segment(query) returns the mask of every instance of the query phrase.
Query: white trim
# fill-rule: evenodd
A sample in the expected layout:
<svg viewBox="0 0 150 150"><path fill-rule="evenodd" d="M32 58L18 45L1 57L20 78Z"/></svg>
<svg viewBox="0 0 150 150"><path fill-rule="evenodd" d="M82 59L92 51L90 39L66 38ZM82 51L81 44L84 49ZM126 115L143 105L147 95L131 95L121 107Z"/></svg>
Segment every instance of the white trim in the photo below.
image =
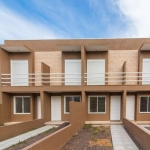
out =
<svg viewBox="0 0 150 150"><path fill-rule="evenodd" d="M13 102L14 108L13 106L14 111L13 109L14 114L22 114L20 115L25 114L31 114L31 107L30 108L30 113L20 113L16 113L16 99L14 98L19 97L21 97L22 99L22 105L24 105L23 100L23 97L29 97L29 98L31 97L29 96L14 96L13 98ZM30 103L31 103L31 99L30 99ZM31 104L29 105L31 106ZM22 111L24 112L24 110ZM23 109L23 108L22 107L22 109Z"/></svg>
<svg viewBox="0 0 150 150"><path fill-rule="evenodd" d="M90 95L92 96L88 96L88 114L106 114L106 95ZM90 97L98 97L96 98L101 97L105 97L105 112L90 112ZM97 104L97 108L98 110L98 106ZM98 99L97 98L97 100L98 100Z"/></svg>
<svg viewBox="0 0 150 150"><path fill-rule="evenodd" d="M142 95L140 96L139 109L139 113L143 114L146 113L144 114L149 114L150 112L148 112L148 104L147 107L147 112L142 112L140 111L141 101L141 97L145 97L149 98L150 96L150 95ZM149 102L150 102L150 100L148 98Z"/></svg>
<svg viewBox="0 0 150 150"><path fill-rule="evenodd" d="M81 101L81 95L65 95L64 98L64 114L71 114L68 112L66 112L66 97L80 97L80 103ZM72 99L72 101L73 101L73 100Z"/></svg>

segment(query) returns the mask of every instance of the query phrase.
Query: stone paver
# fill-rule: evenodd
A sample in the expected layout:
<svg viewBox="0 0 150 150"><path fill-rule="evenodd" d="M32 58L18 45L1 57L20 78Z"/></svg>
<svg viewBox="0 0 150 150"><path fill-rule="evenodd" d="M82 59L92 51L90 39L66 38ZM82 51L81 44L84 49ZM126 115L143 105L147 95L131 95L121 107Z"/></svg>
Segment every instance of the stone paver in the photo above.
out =
<svg viewBox="0 0 150 150"><path fill-rule="evenodd" d="M130 137L125 130L121 125L111 125L111 129L112 141L114 149L115 150L138 150L137 146L136 146Z"/></svg>
<svg viewBox="0 0 150 150"><path fill-rule="evenodd" d="M56 126L50 125L46 126L45 126L34 130L20 135L9 139L5 140L1 142L0 143L0 150L2 150L11 146L18 143L23 141L29 138L37 135L50 129Z"/></svg>

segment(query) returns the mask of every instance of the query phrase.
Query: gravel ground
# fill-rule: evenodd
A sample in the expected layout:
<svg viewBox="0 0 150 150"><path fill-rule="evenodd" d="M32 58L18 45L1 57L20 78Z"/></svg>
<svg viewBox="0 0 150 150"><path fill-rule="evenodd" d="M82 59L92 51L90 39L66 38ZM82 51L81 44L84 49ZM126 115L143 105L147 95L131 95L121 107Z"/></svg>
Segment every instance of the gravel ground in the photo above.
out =
<svg viewBox="0 0 150 150"><path fill-rule="evenodd" d="M110 127L107 126L93 127L90 125L84 125L84 126L77 134L72 137L70 141L66 143L66 145L60 150L113 150L112 141L111 143L111 138Z"/></svg>
<svg viewBox="0 0 150 150"><path fill-rule="evenodd" d="M42 133L36 136L30 138L24 141L10 147L4 150L20 150L26 147L27 146L28 146L45 137L51 134L64 127L68 125L70 123L63 123L63 124L56 128L53 128Z"/></svg>
<svg viewBox="0 0 150 150"><path fill-rule="evenodd" d="M140 150L145 150L140 144L134 137L127 129L126 127L125 129L127 133L128 133L130 137L138 148Z"/></svg>

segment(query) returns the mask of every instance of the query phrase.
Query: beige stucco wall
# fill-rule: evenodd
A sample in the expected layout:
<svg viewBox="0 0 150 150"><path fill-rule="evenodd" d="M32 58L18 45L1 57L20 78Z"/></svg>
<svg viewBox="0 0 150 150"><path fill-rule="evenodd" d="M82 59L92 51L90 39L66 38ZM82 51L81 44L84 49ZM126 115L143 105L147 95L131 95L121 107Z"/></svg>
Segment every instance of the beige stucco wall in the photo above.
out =
<svg viewBox="0 0 150 150"><path fill-rule="evenodd" d="M126 68L127 72L138 72L138 50L109 50L108 55L108 72L122 72L122 67L125 61L126 61ZM52 51L50 52L35 52L35 73L40 73L41 71L41 62L43 62L47 65L50 66L50 72L53 73L61 73L62 71L62 53L59 51ZM109 85L120 85L123 83L121 82L109 82ZM131 82L126 82L127 85L135 85L138 83L134 81ZM134 80L138 78L129 77L131 78L127 78L127 80ZM59 83L51 83L51 85L61 85L61 82ZM109 77L120 76L122 76L118 74L119 75L113 75L109 74ZM113 79L109 79L109 81L113 80L118 80L118 78L111 78ZM56 79L51 79L51 81L56 81ZM132 75L134 76L136 74L129 74L127 75ZM36 83L36 85L41 85L40 83ZM62 81L60 80L62 79L57 79L57 81ZM40 77L39 80L37 78L36 80L40 81ZM122 79L121 77L120 80Z"/></svg>
<svg viewBox="0 0 150 150"><path fill-rule="evenodd" d="M126 67L127 72L138 72L138 50L119 50L113 51L115 50L109 50L108 55L108 72L122 72L122 67L125 61L126 61L127 65L127 69ZM120 85L123 83L121 82L110 82L109 85ZM133 84L135 85L138 83L134 81L131 82L130 82L125 83L129 85ZM131 78L127 78L127 80L134 80L138 78L129 77ZM109 77L118 76L119 74L117 75L109 75ZM109 79L109 81L116 80L118 79ZM127 75L132 75L132 76L135 74L129 74ZM120 79L121 81L121 78Z"/></svg>
<svg viewBox="0 0 150 150"><path fill-rule="evenodd" d="M47 65L50 66L50 72L53 73L61 73L62 71L62 53L59 51L56 52L52 51L50 52L35 52L35 73L41 73L41 62L43 62ZM62 83L58 82L60 83L51 83L51 85L59 85ZM51 79L51 81L56 81L56 79ZM41 85L40 83L36 83L36 85ZM38 80L39 82L40 79L39 77L39 80L37 78L36 81ZM62 79L57 79L57 81L59 81ZM54 74L53 77L55 76Z"/></svg>

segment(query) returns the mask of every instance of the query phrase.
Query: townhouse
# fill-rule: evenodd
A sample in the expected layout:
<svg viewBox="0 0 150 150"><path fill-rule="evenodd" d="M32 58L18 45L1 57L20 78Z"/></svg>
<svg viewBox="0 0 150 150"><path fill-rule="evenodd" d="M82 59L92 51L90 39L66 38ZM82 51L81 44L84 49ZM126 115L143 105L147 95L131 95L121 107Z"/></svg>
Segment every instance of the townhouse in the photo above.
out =
<svg viewBox="0 0 150 150"><path fill-rule="evenodd" d="M132 38L130 39L84 39L38 40L6 40L0 47L0 71L1 75L0 90L1 118L3 123L8 122L20 122L37 119L44 118L45 121L69 121L69 101L81 102L86 105L86 117L86 121L122 121L126 116L129 120L142 121L150 121L150 38Z"/></svg>

